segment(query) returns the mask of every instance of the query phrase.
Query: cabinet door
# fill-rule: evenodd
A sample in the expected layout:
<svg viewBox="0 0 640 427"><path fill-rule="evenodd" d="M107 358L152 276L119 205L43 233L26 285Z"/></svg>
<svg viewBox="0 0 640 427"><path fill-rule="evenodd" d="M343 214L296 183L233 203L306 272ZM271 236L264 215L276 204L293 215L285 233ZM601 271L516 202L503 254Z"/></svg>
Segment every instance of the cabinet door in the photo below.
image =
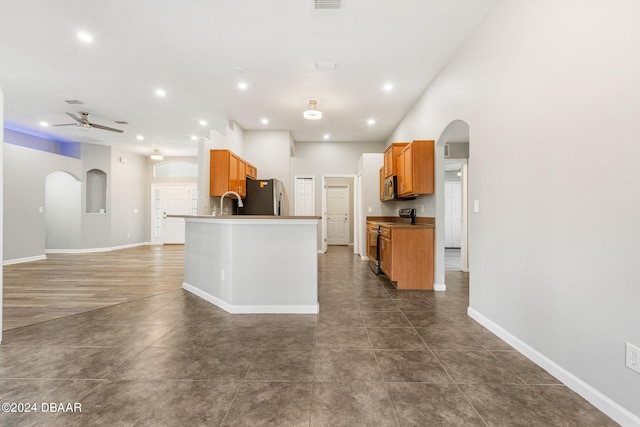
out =
<svg viewBox="0 0 640 427"><path fill-rule="evenodd" d="M398 168L397 177L397 187L396 192L397 190L398 195L402 195L405 191L406 184L405 183L406 178L405 171L405 156L403 151L398 156L396 160L397 170Z"/></svg>
<svg viewBox="0 0 640 427"><path fill-rule="evenodd" d="M393 175L394 171L394 165L393 148L391 145L384 153L384 157L383 178L389 177L389 176Z"/></svg>
<svg viewBox="0 0 640 427"><path fill-rule="evenodd" d="M404 156L403 172L404 174L404 182L405 184L403 192L407 194L413 193L413 175L414 171L413 158L413 146L409 145L403 150Z"/></svg>
<svg viewBox="0 0 640 427"><path fill-rule="evenodd" d="M232 153L230 157L230 168L229 189L238 193L243 197L247 196L246 195L246 162L242 159L236 155Z"/></svg>
<svg viewBox="0 0 640 427"><path fill-rule="evenodd" d="M403 196L412 195L414 191L414 186L413 181L414 175L413 149L412 145L408 145L399 155L397 159L398 173L398 195Z"/></svg>
<svg viewBox="0 0 640 427"><path fill-rule="evenodd" d="M230 152L227 150L210 150L210 196L220 196L225 192L229 190L230 176Z"/></svg>

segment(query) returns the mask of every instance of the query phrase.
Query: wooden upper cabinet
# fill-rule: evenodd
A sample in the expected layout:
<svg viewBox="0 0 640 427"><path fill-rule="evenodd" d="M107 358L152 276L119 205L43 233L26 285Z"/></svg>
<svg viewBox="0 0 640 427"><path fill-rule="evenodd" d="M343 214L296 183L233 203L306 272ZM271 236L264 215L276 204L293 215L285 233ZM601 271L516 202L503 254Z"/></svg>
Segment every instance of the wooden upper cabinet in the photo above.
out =
<svg viewBox="0 0 640 427"><path fill-rule="evenodd" d="M237 155L229 150L223 150L218 149L210 151L210 195L219 197L227 191L234 191L238 193L243 197L246 197L246 177L252 175L257 177L257 169L253 166Z"/></svg>
<svg viewBox="0 0 640 427"><path fill-rule="evenodd" d="M247 163L246 168L246 176L249 178L256 180L257 178L257 168L251 164L249 163Z"/></svg>
<svg viewBox="0 0 640 427"><path fill-rule="evenodd" d="M413 197L419 195L434 194L434 141L428 140L417 140L403 148L397 158L398 178L397 189L399 197Z"/></svg>
<svg viewBox="0 0 640 427"><path fill-rule="evenodd" d="M379 177L379 192L380 200L383 201L384 201L384 177L385 179L384 172L384 167L382 167L380 168Z"/></svg>
<svg viewBox="0 0 640 427"><path fill-rule="evenodd" d="M401 151L410 143L407 142L397 142L392 144L384 151L384 161L383 172L384 178L394 175L398 175L397 164L396 160Z"/></svg>

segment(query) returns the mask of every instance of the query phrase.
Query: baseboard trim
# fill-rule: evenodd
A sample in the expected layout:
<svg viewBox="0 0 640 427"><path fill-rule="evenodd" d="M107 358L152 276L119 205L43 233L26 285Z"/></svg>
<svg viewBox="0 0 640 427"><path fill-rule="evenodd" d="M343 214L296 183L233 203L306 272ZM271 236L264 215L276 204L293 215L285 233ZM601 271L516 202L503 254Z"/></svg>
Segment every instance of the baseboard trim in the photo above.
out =
<svg viewBox="0 0 640 427"><path fill-rule="evenodd" d="M593 387L569 372L483 315L469 306L467 312L469 316L509 344L539 366L546 370L569 388L584 398L597 408L615 421L623 426L640 426L640 418L612 400Z"/></svg>
<svg viewBox="0 0 640 427"><path fill-rule="evenodd" d="M434 284L433 287L434 291L446 291L447 287L446 288L446 284Z"/></svg>
<svg viewBox="0 0 640 427"><path fill-rule="evenodd" d="M17 264L47 259L46 255L39 255L41 256L36 256L7 260L3 261L3 266Z"/></svg>
<svg viewBox="0 0 640 427"><path fill-rule="evenodd" d="M65 254L76 254L91 253L106 252L136 247L149 245L149 243L143 242L140 243L110 247L96 248L72 249L46 249L44 253Z"/></svg>
<svg viewBox="0 0 640 427"><path fill-rule="evenodd" d="M220 299L190 284L183 282L183 289L232 314L319 314L319 304L311 305L234 305Z"/></svg>

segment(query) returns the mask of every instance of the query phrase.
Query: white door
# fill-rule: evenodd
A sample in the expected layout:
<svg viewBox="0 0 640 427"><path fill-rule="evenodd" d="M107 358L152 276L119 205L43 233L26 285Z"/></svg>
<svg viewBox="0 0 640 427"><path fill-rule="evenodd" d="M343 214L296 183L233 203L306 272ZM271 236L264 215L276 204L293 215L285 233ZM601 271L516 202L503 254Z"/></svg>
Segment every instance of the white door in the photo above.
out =
<svg viewBox="0 0 640 427"><path fill-rule="evenodd" d="M187 184L181 185L168 184L164 185L155 185L153 190L154 198L154 211L153 215L154 227L154 243L167 244L185 244L185 228L184 219L180 218L168 218L167 215L191 215L197 213L197 188L195 184Z"/></svg>
<svg viewBox="0 0 640 427"><path fill-rule="evenodd" d="M445 202L444 206L445 238L445 247L450 248L460 248L462 241L462 189L461 182L445 182L445 187L444 198Z"/></svg>
<svg viewBox="0 0 640 427"><path fill-rule="evenodd" d="M301 177L296 177L295 200L295 210L294 215L299 216L315 216L314 201L314 182L313 178Z"/></svg>
<svg viewBox="0 0 640 427"><path fill-rule="evenodd" d="M349 186L327 186L327 245L347 245L349 242Z"/></svg>

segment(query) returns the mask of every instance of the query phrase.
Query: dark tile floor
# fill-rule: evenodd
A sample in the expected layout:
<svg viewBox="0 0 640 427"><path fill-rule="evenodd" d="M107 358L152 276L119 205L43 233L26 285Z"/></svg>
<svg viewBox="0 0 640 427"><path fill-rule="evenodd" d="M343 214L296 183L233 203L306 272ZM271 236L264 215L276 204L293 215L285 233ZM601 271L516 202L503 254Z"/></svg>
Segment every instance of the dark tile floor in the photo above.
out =
<svg viewBox="0 0 640 427"><path fill-rule="evenodd" d="M181 290L7 331L0 349L0 402L36 404L37 413L0 413L0 425L67 426L124 425L151 426L243 425L300 426L424 426L493 425L609 426L616 424L467 316L468 280L463 273L447 272L447 292L396 291L390 283L373 275L365 264L346 247L331 247L327 254L319 256L319 289L321 313L317 315L231 315ZM82 412L42 412L51 404L81 403Z"/></svg>

